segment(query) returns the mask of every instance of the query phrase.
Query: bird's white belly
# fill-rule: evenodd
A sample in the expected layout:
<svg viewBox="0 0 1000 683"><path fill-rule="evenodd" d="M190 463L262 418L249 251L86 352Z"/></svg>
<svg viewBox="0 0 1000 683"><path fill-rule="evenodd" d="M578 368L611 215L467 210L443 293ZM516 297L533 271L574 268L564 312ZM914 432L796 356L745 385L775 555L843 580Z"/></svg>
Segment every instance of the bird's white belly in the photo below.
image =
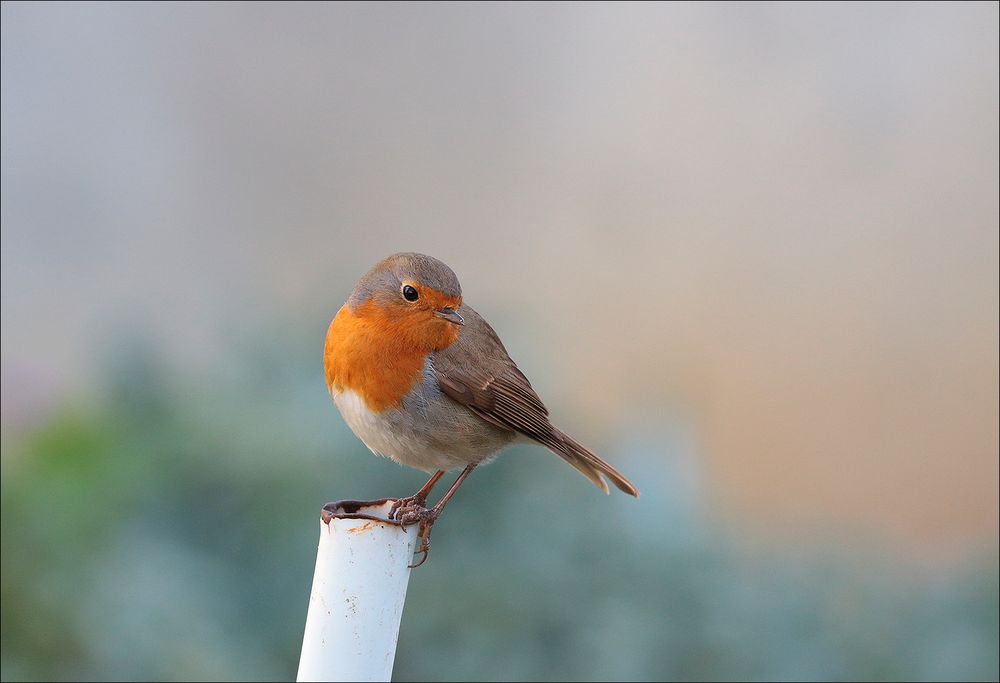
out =
<svg viewBox="0 0 1000 683"><path fill-rule="evenodd" d="M460 469L471 463L487 460L513 439L513 434L498 429L462 407L449 403L450 399L436 390L429 396L418 390L411 392L400 407L377 412L370 410L361 396L351 390L333 390L331 394L346 423L370 450L408 466L427 471Z"/></svg>

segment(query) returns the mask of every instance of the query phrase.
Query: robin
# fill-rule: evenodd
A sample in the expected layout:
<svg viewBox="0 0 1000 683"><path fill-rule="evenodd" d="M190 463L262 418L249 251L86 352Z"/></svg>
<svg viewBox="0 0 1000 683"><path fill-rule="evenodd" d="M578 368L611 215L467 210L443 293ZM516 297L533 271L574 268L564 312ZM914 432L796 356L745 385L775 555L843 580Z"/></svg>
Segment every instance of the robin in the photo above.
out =
<svg viewBox="0 0 1000 683"><path fill-rule="evenodd" d="M372 452L434 474L416 494L394 502L389 516L404 526L419 524L421 558L413 567L426 561L431 528L453 495L478 465L491 461L506 447L517 442L533 442L547 447L608 494L605 476L621 491L638 498L637 488L617 470L550 422L548 411L489 324L463 300L458 278L446 264L432 257L415 253L399 253L381 260L364 275L330 325L325 341L324 364L327 386L346 423ZM463 470L435 507L425 507L428 494L447 470Z"/></svg>

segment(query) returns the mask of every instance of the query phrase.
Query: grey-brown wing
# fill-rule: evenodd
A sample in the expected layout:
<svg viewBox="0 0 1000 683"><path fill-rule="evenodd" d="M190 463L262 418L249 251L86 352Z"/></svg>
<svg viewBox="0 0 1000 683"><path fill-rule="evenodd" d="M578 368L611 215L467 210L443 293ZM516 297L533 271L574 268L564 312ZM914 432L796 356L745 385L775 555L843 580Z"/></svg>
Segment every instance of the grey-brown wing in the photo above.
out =
<svg viewBox="0 0 1000 683"><path fill-rule="evenodd" d="M548 411L525 377L510 358L502 343L488 323L468 305L463 304L459 311L466 321L459 340L447 348L436 353L432 365L441 390L452 399L468 407L484 419L502 428L521 433L546 445L555 445L554 430L548 418Z"/></svg>
<svg viewBox="0 0 1000 683"><path fill-rule="evenodd" d="M574 467L606 493L608 488L601 475L607 476L618 489L637 497L639 492L628 479L584 446L552 425L548 417L548 411L527 380L511 359L493 329L470 307L463 304L459 311L466 321L458 341L434 355L432 366L441 390L453 400L465 406L485 420L499 427L525 435L547 447Z"/></svg>

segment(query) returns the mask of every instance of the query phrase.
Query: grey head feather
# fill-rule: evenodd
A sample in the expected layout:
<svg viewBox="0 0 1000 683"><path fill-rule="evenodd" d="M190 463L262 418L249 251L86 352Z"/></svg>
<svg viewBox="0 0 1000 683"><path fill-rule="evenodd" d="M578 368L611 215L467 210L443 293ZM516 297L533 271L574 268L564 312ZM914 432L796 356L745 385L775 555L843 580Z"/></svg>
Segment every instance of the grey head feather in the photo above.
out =
<svg viewBox="0 0 1000 683"><path fill-rule="evenodd" d="M409 281L437 290L448 296L461 297L461 287L456 275L447 265L435 258L420 253L407 252L394 254L381 260L372 267L358 283L347 302L350 309L354 310L369 299L388 301L398 299L403 281Z"/></svg>

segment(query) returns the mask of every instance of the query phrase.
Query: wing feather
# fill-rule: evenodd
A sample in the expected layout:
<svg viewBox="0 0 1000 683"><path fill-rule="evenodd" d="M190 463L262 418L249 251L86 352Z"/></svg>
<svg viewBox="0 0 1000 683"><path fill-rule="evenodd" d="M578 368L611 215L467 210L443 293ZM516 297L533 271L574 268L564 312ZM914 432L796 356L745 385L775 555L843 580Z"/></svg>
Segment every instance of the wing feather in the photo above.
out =
<svg viewBox="0 0 1000 683"><path fill-rule="evenodd" d="M608 489L601 475L607 476L620 490L635 496L639 495L634 486L611 466L550 423L548 411L524 375L509 356L498 336L485 320L464 303L459 310L466 323L457 342L433 355L432 368L442 391L453 400L467 407L486 421L500 428L522 434L547 447L577 469L606 493Z"/></svg>

